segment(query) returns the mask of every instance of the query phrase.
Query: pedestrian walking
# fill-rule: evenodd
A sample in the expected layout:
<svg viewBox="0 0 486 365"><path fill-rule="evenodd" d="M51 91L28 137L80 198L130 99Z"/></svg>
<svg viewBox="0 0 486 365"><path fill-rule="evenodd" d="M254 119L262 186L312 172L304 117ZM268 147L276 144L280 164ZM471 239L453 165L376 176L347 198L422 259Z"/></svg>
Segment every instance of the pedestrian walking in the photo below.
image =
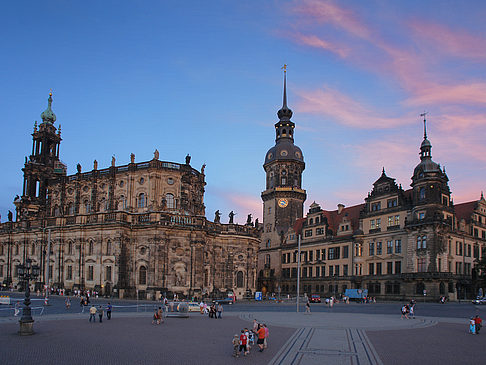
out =
<svg viewBox="0 0 486 365"><path fill-rule="evenodd" d="M66 310L70 309L71 303L71 302L68 296L65 300L65 304Z"/></svg>
<svg viewBox="0 0 486 365"><path fill-rule="evenodd" d="M157 314L157 324L163 323L163 317L162 319L163 312L161 307L158 307Z"/></svg>
<svg viewBox="0 0 486 365"><path fill-rule="evenodd" d="M89 321L90 323L93 319L93 322L96 322L95 316L97 311L95 306L93 304L90 308L89 312L90 314Z"/></svg>
<svg viewBox="0 0 486 365"><path fill-rule="evenodd" d="M217 314L218 314L217 318L223 319L222 318L223 307L221 303L219 303L217 309Z"/></svg>
<svg viewBox="0 0 486 365"><path fill-rule="evenodd" d="M110 303L111 302L108 302L107 307L107 319L110 320L111 320L112 306Z"/></svg>
<svg viewBox="0 0 486 365"><path fill-rule="evenodd" d="M253 332L254 332L256 333L258 329L258 323L256 319L254 319L253 322Z"/></svg>
<svg viewBox="0 0 486 365"><path fill-rule="evenodd" d="M482 326L482 319L478 316L480 315L476 315L474 319L475 321L475 330L476 334L479 334L480 330Z"/></svg>
<svg viewBox="0 0 486 365"><path fill-rule="evenodd" d="M200 312L200 314L204 314L204 303L202 300L199 304Z"/></svg>
<svg viewBox="0 0 486 365"><path fill-rule="evenodd" d="M469 321L469 333L474 335L476 334L475 321L474 317L471 317Z"/></svg>
<svg viewBox="0 0 486 365"><path fill-rule="evenodd" d="M158 311L159 310L155 309L153 316L152 324L159 324L157 323L158 319Z"/></svg>
<svg viewBox="0 0 486 365"><path fill-rule="evenodd" d="M99 322L102 323L103 314L104 314L103 308L101 304L98 309Z"/></svg>
<svg viewBox="0 0 486 365"><path fill-rule="evenodd" d="M311 301L307 300L305 312L305 314L311 314L310 303L310 302Z"/></svg>
<svg viewBox="0 0 486 365"><path fill-rule="evenodd" d="M249 352L247 346L247 337L243 328L241 331L241 334L239 340L240 347L239 348L239 352L243 351L245 357Z"/></svg>
<svg viewBox="0 0 486 365"><path fill-rule="evenodd" d="M239 350L240 341L238 335L239 334L235 334L233 340L232 339L233 349L233 357L239 357L239 353L238 348Z"/></svg>
<svg viewBox="0 0 486 365"><path fill-rule="evenodd" d="M409 319L408 314L408 312L409 310L407 305L403 305L401 308L401 314L402 312L401 319L406 318L404 319Z"/></svg>
<svg viewBox="0 0 486 365"><path fill-rule="evenodd" d="M258 350L261 352L265 351L264 350L264 349L265 330L262 325L260 325L257 332L258 334L258 338L257 343L260 349Z"/></svg>

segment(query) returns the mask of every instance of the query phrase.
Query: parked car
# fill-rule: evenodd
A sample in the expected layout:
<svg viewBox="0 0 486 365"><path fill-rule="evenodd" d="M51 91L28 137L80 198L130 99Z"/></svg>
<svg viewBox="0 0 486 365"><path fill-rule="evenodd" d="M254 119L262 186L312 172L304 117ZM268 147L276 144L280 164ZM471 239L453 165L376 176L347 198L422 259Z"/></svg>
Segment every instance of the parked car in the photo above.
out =
<svg viewBox="0 0 486 365"><path fill-rule="evenodd" d="M228 298L221 299L217 299L213 301L215 304L219 304L219 303L223 304L227 304L232 305L233 303L233 298L228 297Z"/></svg>
<svg viewBox="0 0 486 365"><path fill-rule="evenodd" d="M486 304L486 296L484 297L479 297L479 295L476 299L472 300L472 303L478 305L482 304Z"/></svg>
<svg viewBox="0 0 486 365"><path fill-rule="evenodd" d="M313 303L321 303L321 299L320 295L314 294L315 295L311 295L311 297L309 299L310 302Z"/></svg>

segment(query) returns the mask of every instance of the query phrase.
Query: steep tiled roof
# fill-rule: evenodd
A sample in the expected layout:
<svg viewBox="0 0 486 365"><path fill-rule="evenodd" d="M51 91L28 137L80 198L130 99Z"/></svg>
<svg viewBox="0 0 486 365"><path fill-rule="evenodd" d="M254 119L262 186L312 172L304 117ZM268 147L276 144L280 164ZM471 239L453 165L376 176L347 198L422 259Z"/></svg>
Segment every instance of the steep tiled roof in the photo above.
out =
<svg viewBox="0 0 486 365"><path fill-rule="evenodd" d="M357 205L343 208L340 214L338 214L338 210L330 211L323 210L323 215L327 218L330 230L331 228L335 236L338 231L339 226L345 217L350 221L351 225L353 231L359 229L359 218L361 210L364 208L365 204L361 204Z"/></svg>
<svg viewBox="0 0 486 365"><path fill-rule="evenodd" d="M469 221L474 210L476 209L477 205L477 201L470 201L472 202L467 202L454 205L457 221L461 221L459 220L464 219L467 221Z"/></svg>

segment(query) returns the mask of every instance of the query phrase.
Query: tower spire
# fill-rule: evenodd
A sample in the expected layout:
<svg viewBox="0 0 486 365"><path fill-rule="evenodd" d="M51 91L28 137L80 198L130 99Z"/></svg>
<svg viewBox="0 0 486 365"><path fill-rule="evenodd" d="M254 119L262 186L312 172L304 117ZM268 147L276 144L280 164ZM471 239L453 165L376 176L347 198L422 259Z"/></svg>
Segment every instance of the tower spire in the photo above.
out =
<svg viewBox="0 0 486 365"><path fill-rule="evenodd" d="M286 76L287 64L284 64L282 68L280 68L284 70L284 78L283 99L283 104L281 109L277 112L280 122L290 122L290 120L292 116L292 110L287 106L287 102L286 81Z"/></svg>
<svg viewBox="0 0 486 365"><path fill-rule="evenodd" d="M426 118L427 112L424 111L424 113L421 113L420 116L423 117L424 127L424 139L427 139L426 124Z"/></svg>
<svg viewBox="0 0 486 365"><path fill-rule="evenodd" d="M283 102L282 109L288 109L287 104L286 86L286 74L287 64L284 64L282 68L284 71L284 81L283 98Z"/></svg>

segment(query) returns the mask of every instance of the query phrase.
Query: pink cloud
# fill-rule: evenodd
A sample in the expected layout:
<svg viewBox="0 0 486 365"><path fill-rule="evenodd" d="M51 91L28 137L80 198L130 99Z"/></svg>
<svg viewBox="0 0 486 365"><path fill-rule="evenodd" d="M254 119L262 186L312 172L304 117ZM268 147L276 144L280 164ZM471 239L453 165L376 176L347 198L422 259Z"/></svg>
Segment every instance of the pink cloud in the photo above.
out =
<svg viewBox="0 0 486 365"><path fill-rule="evenodd" d="M235 217L235 221L241 224L246 223L247 215L252 213L253 220L257 218L262 222L262 203L261 199L257 196L249 194L244 194L240 192L231 192L227 191L222 193L223 198L229 203L228 205L232 207L233 211L237 214Z"/></svg>
<svg viewBox="0 0 486 365"><path fill-rule="evenodd" d="M331 88L325 88L310 91L306 90L297 90L299 100L296 107L302 112L324 115L328 115L340 123L349 126L360 128L390 128L416 121L416 118L405 117L387 117L379 114L371 107L353 99L351 97Z"/></svg>
<svg viewBox="0 0 486 365"><path fill-rule="evenodd" d="M359 20L352 10L337 6L332 1L305 0L304 1L298 2L293 10L300 13L313 17L320 23L328 23L334 26L345 30L349 33L361 38L366 38L370 37L370 31L366 25Z"/></svg>
<svg viewBox="0 0 486 365"><path fill-rule="evenodd" d="M431 46L442 53L447 52L460 58L479 59L486 59L486 39L471 34L461 29L452 29L442 24L434 23L429 20L420 19L409 22L408 25L414 32L416 37L427 42L429 47Z"/></svg>
<svg viewBox="0 0 486 365"><path fill-rule="evenodd" d="M426 105L451 103L472 104L486 104L486 83L478 82L472 82L468 84L444 85L429 83L422 84L422 88L417 85L414 95L406 101L406 105Z"/></svg>
<svg viewBox="0 0 486 365"><path fill-rule="evenodd" d="M307 36L302 34L298 34L293 36L297 43L313 47L323 49L337 54L344 59L348 54L349 50L336 44L330 42L322 39L314 35Z"/></svg>

